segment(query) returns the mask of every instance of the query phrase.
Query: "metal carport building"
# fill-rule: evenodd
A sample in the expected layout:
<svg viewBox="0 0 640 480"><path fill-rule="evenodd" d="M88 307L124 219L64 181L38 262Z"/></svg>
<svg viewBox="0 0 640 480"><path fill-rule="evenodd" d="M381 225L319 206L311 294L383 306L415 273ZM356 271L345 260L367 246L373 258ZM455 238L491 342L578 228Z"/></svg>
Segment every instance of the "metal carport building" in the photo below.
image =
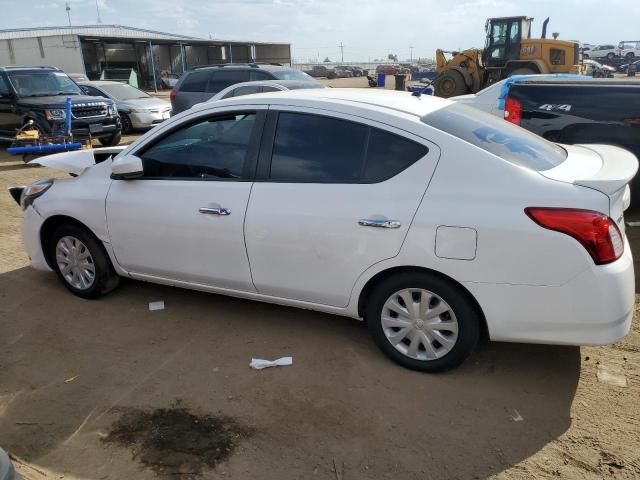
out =
<svg viewBox="0 0 640 480"><path fill-rule="evenodd" d="M58 67L68 73L83 73L90 79L99 79L104 69L120 68L135 69L141 87L153 89L160 86L160 76L166 72L179 74L188 69L199 65L258 62L291 64L291 51L290 44L249 41L233 41L206 39L118 25L89 25L15 29L0 30L0 65L45 65Z"/></svg>

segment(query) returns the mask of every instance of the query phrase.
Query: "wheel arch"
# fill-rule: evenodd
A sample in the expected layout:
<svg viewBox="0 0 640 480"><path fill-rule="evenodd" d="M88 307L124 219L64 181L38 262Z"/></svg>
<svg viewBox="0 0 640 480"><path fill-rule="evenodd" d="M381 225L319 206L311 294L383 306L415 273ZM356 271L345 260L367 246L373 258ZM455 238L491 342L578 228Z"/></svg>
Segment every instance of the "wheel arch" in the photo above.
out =
<svg viewBox="0 0 640 480"><path fill-rule="evenodd" d="M85 224L72 217L65 215L53 215L45 220L40 229L40 243L45 260L50 268L54 269L53 259L49 248L47 248L47 243L55 230L62 225L67 224L74 225L85 230L95 237L98 241L104 247L103 243L95 233Z"/></svg>
<svg viewBox="0 0 640 480"><path fill-rule="evenodd" d="M365 303L372 290L376 285L390 277L404 273L424 273L438 277L456 286L469 300L476 310L482 320L482 336L489 339L489 332L488 325L483 310L474 295L462 284L451 277L438 271L424 267L412 266L395 266L381 271L372 276L365 284L359 293L357 307L357 312L360 317L364 317L364 309Z"/></svg>

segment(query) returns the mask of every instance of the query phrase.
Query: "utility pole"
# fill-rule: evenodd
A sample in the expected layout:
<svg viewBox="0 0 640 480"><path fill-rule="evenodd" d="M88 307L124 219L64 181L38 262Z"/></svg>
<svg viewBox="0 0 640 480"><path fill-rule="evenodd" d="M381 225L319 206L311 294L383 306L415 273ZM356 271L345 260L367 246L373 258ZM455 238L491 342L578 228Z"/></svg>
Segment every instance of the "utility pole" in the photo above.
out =
<svg viewBox="0 0 640 480"><path fill-rule="evenodd" d="M341 50L341 63L344 63L344 46L341 41L339 46Z"/></svg>
<svg viewBox="0 0 640 480"><path fill-rule="evenodd" d="M71 22L70 14L71 8L68 2L65 3L65 7L68 17L68 21L70 27L72 25Z"/></svg>
<svg viewBox="0 0 640 480"><path fill-rule="evenodd" d="M101 19L99 7L98 0L95 0L95 2L97 13L97 23L100 24L102 23L102 19Z"/></svg>
<svg viewBox="0 0 640 480"><path fill-rule="evenodd" d="M410 48L410 60L412 64L413 61L413 51L414 47L412 46L408 47Z"/></svg>

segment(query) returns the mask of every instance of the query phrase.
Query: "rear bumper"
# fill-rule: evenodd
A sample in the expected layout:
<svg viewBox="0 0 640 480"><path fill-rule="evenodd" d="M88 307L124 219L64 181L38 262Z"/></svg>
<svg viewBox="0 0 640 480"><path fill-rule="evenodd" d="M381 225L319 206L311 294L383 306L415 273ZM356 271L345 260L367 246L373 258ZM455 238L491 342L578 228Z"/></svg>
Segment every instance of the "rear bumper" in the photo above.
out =
<svg viewBox="0 0 640 480"><path fill-rule="evenodd" d="M537 286L473 283L469 282L465 284L478 301L485 315L491 340L517 342L574 345L604 345L616 342L629 332L634 311L635 295L635 283L633 261L630 246L625 239L625 252L619 260L611 264L599 266L593 265L562 286Z"/></svg>
<svg viewBox="0 0 640 480"><path fill-rule="evenodd" d="M33 206L29 206L23 213L22 224L22 234L23 244L28 255L31 267L39 270L48 271L52 270L46 262L40 239L40 230L45 220L37 213Z"/></svg>

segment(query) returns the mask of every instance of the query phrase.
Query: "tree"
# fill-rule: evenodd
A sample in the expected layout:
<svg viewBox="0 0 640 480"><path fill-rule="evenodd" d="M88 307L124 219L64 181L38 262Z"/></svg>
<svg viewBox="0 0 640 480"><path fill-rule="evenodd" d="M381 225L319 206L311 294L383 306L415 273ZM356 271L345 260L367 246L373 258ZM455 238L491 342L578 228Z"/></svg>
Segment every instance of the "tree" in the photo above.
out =
<svg viewBox="0 0 640 480"><path fill-rule="evenodd" d="M328 57L324 57L326 58L322 61L325 63L330 63L331 61Z"/></svg>
<svg viewBox="0 0 640 480"><path fill-rule="evenodd" d="M393 54L389 53L387 59L390 60L397 62L398 60L398 56L395 54Z"/></svg>

